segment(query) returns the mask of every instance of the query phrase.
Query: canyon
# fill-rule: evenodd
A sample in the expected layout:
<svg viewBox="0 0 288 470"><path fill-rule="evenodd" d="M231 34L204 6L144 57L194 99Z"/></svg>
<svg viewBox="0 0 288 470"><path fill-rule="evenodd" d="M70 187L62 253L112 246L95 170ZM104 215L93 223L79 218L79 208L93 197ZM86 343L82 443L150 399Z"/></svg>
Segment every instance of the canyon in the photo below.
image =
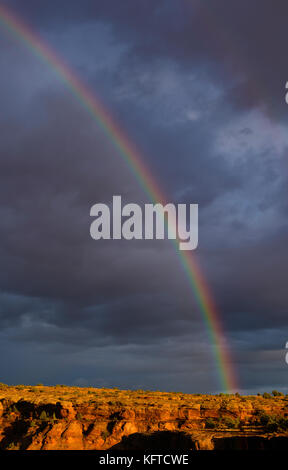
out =
<svg viewBox="0 0 288 470"><path fill-rule="evenodd" d="M70 387L60 385L51 387L41 385L35 386L24 385L12 386L0 384L0 450L148 450L251 450L282 450L288 447L288 397L281 394L274 396L267 394L256 396L243 396L231 394L208 395L173 393L155 391Z"/></svg>

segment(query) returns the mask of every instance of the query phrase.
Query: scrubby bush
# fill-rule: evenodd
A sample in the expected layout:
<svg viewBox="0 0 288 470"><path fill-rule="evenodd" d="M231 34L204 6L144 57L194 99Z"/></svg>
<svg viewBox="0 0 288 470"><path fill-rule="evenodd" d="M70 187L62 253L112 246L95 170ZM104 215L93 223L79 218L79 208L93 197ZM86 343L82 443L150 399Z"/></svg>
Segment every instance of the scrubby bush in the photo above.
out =
<svg viewBox="0 0 288 470"><path fill-rule="evenodd" d="M265 413L261 413L259 416L258 421L259 424L263 426L266 426L268 423L270 419L270 415L269 415Z"/></svg>
<svg viewBox="0 0 288 470"><path fill-rule="evenodd" d="M207 418L205 422L205 428L210 429L214 429L217 427L217 423L218 424L216 420L212 418Z"/></svg>
<svg viewBox="0 0 288 470"><path fill-rule="evenodd" d="M107 438L110 434L108 430L103 431L101 434L101 436L105 441Z"/></svg>
<svg viewBox="0 0 288 470"><path fill-rule="evenodd" d="M206 419L205 424L205 428L209 429L222 428L227 428L232 429L239 428L240 424L240 419L231 417L227 416L229 417L212 418L210 417Z"/></svg>
<svg viewBox="0 0 288 470"><path fill-rule="evenodd" d="M273 396L276 397L283 396L284 394L276 390L273 390L272 393Z"/></svg>
<svg viewBox="0 0 288 470"><path fill-rule="evenodd" d="M238 428L240 423L240 420L236 418L237 419L229 417L226 417L222 419L221 423L226 427L233 429Z"/></svg>
<svg viewBox="0 0 288 470"><path fill-rule="evenodd" d="M286 431L288 428L288 418L276 415L269 415L265 413L261 413L259 416L258 421L257 419L256 424L262 426L266 432L277 432Z"/></svg>
<svg viewBox="0 0 288 470"><path fill-rule="evenodd" d="M18 448L17 443L12 442L7 446L7 450L18 450Z"/></svg>
<svg viewBox="0 0 288 470"><path fill-rule="evenodd" d="M45 410L43 410L40 415L40 420L44 421L48 420L48 418L47 414Z"/></svg>

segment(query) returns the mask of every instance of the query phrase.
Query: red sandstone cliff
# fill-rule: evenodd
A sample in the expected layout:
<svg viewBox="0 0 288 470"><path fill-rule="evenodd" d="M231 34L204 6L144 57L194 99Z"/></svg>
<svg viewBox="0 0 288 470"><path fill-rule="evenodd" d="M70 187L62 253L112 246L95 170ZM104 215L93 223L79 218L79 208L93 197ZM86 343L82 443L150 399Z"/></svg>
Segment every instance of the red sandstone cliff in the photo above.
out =
<svg viewBox="0 0 288 470"><path fill-rule="evenodd" d="M283 396L274 398L194 395L153 392L59 387L10 387L2 385L0 389L0 449L49 450L136 449L152 448L187 449L281 448L288 444L288 398Z"/></svg>

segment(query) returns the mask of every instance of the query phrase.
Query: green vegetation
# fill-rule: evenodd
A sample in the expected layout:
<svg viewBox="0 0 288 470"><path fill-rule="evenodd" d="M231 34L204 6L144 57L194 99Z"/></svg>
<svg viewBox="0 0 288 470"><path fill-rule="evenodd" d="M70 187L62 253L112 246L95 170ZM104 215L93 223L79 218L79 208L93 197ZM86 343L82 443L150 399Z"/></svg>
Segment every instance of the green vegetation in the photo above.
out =
<svg viewBox="0 0 288 470"><path fill-rule="evenodd" d="M205 428L210 429L214 429L216 428L218 423L216 419L212 418L207 418L205 422Z"/></svg>
<svg viewBox="0 0 288 470"><path fill-rule="evenodd" d="M105 441L109 436L110 434L108 430L104 430L106 431L101 432L101 436Z"/></svg>
<svg viewBox="0 0 288 470"><path fill-rule="evenodd" d="M238 429L240 426L240 420L239 418L225 417L221 417L217 418L207 418L205 422L205 428L208 429L217 429L221 428Z"/></svg>
<svg viewBox="0 0 288 470"><path fill-rule="evenodd" d="M259 413L259 415L257 419L255 424L259 426L263 427L266 432L280 432L287 431L288 429L288 418L286 417L275 415L269 415L265 413Z"/></svg>
<svg viewBox="0 0 288 470"><path fill-rule="evenodd" d="M45 410L43 410L40 415L39 419L43 421L47 421L48 419L48 418L47 414Z"/></svg>
<svg viewBox="0 0 288 470"><path fill-rule="evenodd" d="M223 393L216 395L186 394L175 392L166 392L146 390L127 390L87 387L67 386L59 384L54 386L43 386L39 384L37 386L23 385L9 386L0 382L0 399L3 405L3 415L8 422L19 419L21 413L26 421L33 420L33 425L37 425L54 422L60 420L57 410L70 402L74 408L76 413L76 419L82 422L86 426L87 422L85 404L91 406L92 413L99 413L99 408L105 410L109 405L112 409L108 411L120 416L123 409L134 407L145 407L171 410L173 414L177 407L186 410L199 410L201 416L204 409L205 411L204 425L206 429L227 430L253 428L260 428L266 432L288 432L288 397L276 390L257 395L241 395L237 392L233 394ZM241 422L236 416L244 417ZM34 403L34 411L29 404Z"/></svg>
<svg viewBox="0 0 288 470"><path fill-rule="evenodd" d="M7 446L7 450L18 450L19 448L17 444L13 442L12 442Z"/></svg>
<svg viewBox="0 0 288 470"><path fill-rule="evenodd" d="M284 396L284 394L276 390L274 390L273 389L272 394L274 397L279 397Z"/></svg>

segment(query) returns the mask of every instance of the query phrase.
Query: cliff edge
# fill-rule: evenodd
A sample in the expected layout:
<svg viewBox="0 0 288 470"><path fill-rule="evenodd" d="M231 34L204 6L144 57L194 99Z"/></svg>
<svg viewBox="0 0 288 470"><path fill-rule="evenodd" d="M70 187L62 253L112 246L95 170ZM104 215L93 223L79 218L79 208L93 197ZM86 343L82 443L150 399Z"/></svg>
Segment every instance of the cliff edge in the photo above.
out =
<svg viewBox="0 0 288 470"><path fill-rule="evenodd" d="M58 386L52 387L40 386L9 386L2 384L0 388L0 450L105 450L109 449L130 450L160 449L179 450L248 449L287 449L288 439L288 397L281 395L275 397L269 396L211 395L197 395L157 392L138 390L134 391Z"/></svg>

